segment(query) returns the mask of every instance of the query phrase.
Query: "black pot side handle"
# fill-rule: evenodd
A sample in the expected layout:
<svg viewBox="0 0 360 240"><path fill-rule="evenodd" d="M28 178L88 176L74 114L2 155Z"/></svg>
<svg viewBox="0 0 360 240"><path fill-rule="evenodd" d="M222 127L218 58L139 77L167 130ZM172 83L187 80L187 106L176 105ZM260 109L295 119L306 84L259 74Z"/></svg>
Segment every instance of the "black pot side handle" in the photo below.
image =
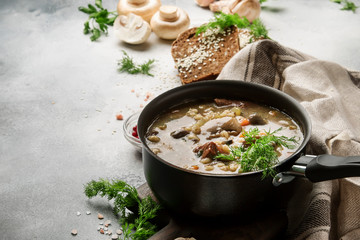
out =
<svg viewBox="0 0 360 240"><path fill-rule="evenodd" d="M280 173L275 176L273 180L273 185L277 186L283 183L291 182L296 176L300 176L308 178L312 182L318 182L342 178L360 176L360 156L351 156L345 157L330 155L323 155L316 156L310 155L305 155L301 157L295 162L290 171Z"/></svg>

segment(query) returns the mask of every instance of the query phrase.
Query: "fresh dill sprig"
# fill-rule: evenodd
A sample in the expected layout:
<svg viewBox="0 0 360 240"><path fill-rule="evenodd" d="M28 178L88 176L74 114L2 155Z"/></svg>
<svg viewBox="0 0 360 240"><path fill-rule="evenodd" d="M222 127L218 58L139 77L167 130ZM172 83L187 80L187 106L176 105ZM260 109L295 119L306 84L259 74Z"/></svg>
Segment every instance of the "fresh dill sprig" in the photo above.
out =
<svg viewBox="0 0 360 240"><path fill-rule="evenodd" d="M347 0L329 0L335 3L341 4L343 7L339 10L344 10L353 11L351 12L355 13L357 8L359 8L359 6L356 6L355 3Z"/></svg>
<svg viewBox="0 0 360 240"><path fill-rule="evenodd" d="M197 29L196 34L198 35L201 33L205 32L209 29L214 29L219 28L217 29L223 30L233 26L235 26L239 28L247 28L249 29L251 34L256 38L269 38L267 29L266 28L260 19L256 19L251 24L250 21L245 17L239 17L238 13L232 14L226 14L222 12L218 13L216 13L214 19L209 21L210 22L201 26Z"/></svg>
<svg viewBox="0 0 360 240"><path fill-rule="evenodd" d="M219 13L215 13L214 19L210 20L208 23L201 26L197 29L196 34L199 34L206 31L208 29L213 29L218 28L222 30L223 30L232 26L236 26L240 28L245 28L249 26L250 26L250 22L244 17L245 18L240 18L238 14L226 14L221 12Z"/></svg>
<svg viewBox="0 0 360 240"><path fill-rule="evenodd" d="M126 72L132 74L140 74L138 73L144 74L150 76L154 76L154 75L150 73L150 71L151 65L156 61L153 59L151 59L142 64L139 65L139 64L134 63L133 59L124 51L123 52L124 55L122 59L118 61L119 69L117 69L121 72Z"/></svg>
<svg viewBox="0 0 360 240"><path fill-rule="evenodd" d="M294 144L298 141L294 137L290 138L283 136L279 136L273 135L282 129L282 127L272 132L268 131L261 135L259 129L255 127L250 129L246 132L243 133L245 141L241 147L234 147L230 148L230 154L218 154L215 158L225 161L234 161L238 162L241 166L241 170L244 172L263 170L263 174L262 178L269 176L275 176L276 171L271 167L278 163L278 156L275 148L278 146L283 146L290 149L296 148Z"/></svg>
<svg viewBox="0 0 360 240"><path fill-rule="evenodd" d="M262 21L258 18L259 19L255 19L250 26L250 33L256 38L262 38L269 39L270 37L268 35L268 31Z"/></svg>
<svg viewBox="0 0 360 240"><path fill-rule="evenodd" d="M136 189L125 182L120 180L114 180L111 182L104 179L99 179L98 181L92 180L84 186L85 190L84 190L86 197L91 198L98 195L102 197L107 197L108 200L114 200L114 214L120 214L120 219L119 221L122 226L124 231L123 235L123 239L144 240L148 239L151 236L156 233L156 226L149 221L157 216L158 210L162 207L149 196L143 199L140 199Z"/></svg>
<svg viewBox="0 0 360 240"><path fill-rule="evenodd" d="M103 32L106 36L108 32L108 26L112 26L117 16L118 16L116 11L110 12L108 12L108 10L103 8L102 4L102 0L95 0L95 6L89 3L87 8L82 6L78 7L78 10L85 13L89 15L89 16L88 20L84 23L84 27L83 32L85 35L91 33L90 39L93 41L97 40L101 35Z"/></svg>

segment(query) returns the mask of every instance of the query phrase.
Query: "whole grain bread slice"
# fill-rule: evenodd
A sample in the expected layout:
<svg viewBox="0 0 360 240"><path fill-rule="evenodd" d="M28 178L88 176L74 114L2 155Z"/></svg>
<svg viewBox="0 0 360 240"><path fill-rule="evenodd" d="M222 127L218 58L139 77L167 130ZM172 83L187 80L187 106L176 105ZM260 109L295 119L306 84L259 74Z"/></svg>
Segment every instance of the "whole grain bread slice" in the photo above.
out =
<svg viewBox="0 0 360 240"><path fill-rule="evenodd" d="M192 28L180 34L176 40L172 43L171 53L177 67L182 84L186 84L203 80L213 80L219 75L222 69L229 60L240 50L239 37L238 38L239 31L237 27L231 27L223 31L220 31L216 29L210 29L203 33L196 35L197 28Z"/></svg>

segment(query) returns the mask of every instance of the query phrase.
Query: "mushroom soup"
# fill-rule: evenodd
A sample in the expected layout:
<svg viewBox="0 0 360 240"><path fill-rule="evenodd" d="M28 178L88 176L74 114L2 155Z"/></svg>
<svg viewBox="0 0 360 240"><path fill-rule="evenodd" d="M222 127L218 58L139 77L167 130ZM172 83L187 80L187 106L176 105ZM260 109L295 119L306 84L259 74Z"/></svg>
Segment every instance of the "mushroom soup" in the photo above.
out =
<svg viewBox="0 0 360 240"><path fill-rule="evenodd" d="M303 139L303 134L298 124L286 114L274 108L247 101L239 101L223 99L215 99L195 103L191 102L181 105L162 114L155 120L149 128L146 137L147 144L153 152L164 160L174 165L194 171L219 174L230 174L262 170L267 173L274 171L271 167L291 155L298 147Z"/></svg>

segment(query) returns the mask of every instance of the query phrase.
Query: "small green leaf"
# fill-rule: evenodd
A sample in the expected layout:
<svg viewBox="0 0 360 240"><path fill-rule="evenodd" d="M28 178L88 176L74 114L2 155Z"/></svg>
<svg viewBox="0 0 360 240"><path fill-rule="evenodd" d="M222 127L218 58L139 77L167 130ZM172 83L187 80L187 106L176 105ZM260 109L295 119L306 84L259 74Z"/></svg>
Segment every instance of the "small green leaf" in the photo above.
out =
<svg viewBox="0 0 360 240"><path fill-rule="evenodd" d="M106 24L108 20L107 18L102 17L98 17L97 19L96 17L96 22L100 24Z"/></svg>
<svg viewBox="0 0 360 240"><path fill-rule="evenodd" d="M96 12L91 14L90 13L89 18L94 19L96 20L98 17L100 13L98 12Z"/></svg>
<svg viewBox="0 0 360 240"><path fill-rule="evenodd" d="M90 30L89 21L86 21L84 24L84 28L83 32L85 35L90 33Z"/></svg>
<svg viewBox="0 0 360 240"><path fill-rule="evenodd" d="M98 8L103 9L102 2L102 0L95 0L95 4Z"/></svg>
<svg viewBox="0 0 360 240"><path fill-rule="evenodd" d="M100 30L96 28L93 28L91 32L92 32L92 36L90 37L91 41L96 41L99 37L100 39L101 34Z"/></svg>
<svg viewBox="0 0 360 240"><path fill-rule="evenodd" d="M107 18L109 14L110 13L106 10L101 10L98 15L99 18Z"/></svg>
<svg viewBox="0 0 360 240"><path fill-rule="evenodd" d="M117 17L118 16L115 16L111 18L108 18L106 24L112 26L113 26L113 24L115 20Z"/></svg>
<svg viewBox="0 0 360 240"><path fill-rule="evenodd" d="M108 27L103 23L99 23L99 27L102 32L106 34L107 34L107 31Z"/></svg>
<svg viewBox="0 0 360 240"><path fill-rule="evenodd" d="M355 13L357 8L360 8L354 4L356 3L346 0L330 0L330 1L335 3L340 4L343 6L340 10L346 10L353 11Z"/></svg>
<svg viewBox="0 0 360 240"><path fill-rule="evenodd" d="M78 10L87 14L90 14L94 12L91 10L91 9L83 7L79 6L81 7L78 7Z"/></svg>
<svg viewBox="0 0 360 240"><path fill-rule="evenodd" d="M345 1L345 4L343 8L340 9L343 10L349 10L354 12L355 13L357 8L359 8L352 2Z"/></svg>
<svg viewBox="0 0 360 240"><path fill-rule="evenodd" d="M97 12L97 10L93 5L89 4L88 5L89 8L92 12L93 13Z"/></svg>

